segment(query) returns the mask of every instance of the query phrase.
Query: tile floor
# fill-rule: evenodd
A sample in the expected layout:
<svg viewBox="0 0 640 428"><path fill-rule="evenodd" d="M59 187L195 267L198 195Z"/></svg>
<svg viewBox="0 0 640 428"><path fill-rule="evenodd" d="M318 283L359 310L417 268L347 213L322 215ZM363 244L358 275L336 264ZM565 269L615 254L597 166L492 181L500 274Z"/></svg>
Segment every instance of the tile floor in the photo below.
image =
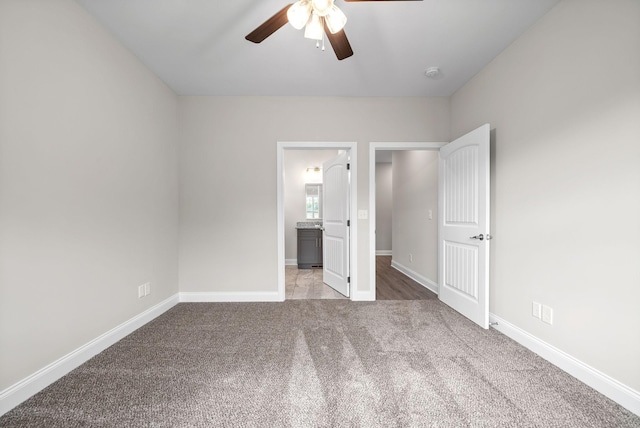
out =
<svg viewBox="0 0 640 428"><path fill-rule="evenodd" d="M288 266L285 266L285 299L345 299L347 298L334 290L322 282L322 269L298 269L297 266Z"/></svg>

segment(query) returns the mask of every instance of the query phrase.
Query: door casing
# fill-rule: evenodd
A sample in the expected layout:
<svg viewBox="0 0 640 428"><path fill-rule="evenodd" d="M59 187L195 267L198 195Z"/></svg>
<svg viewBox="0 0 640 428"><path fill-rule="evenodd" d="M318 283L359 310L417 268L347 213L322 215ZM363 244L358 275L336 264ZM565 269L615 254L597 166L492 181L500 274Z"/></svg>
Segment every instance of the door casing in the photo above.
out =
<svg viewBox="0 0 640 428"><path fill-rule="evenodd" d="M364 300L358 291L357 258L357 203L357 142L277 142L277 235L278 301L285 301L285 241L284 218L284 150L345 150L349 152L351 173L350 186L350 217L351 221L350 234L350 295L351 300Z"/></svg>

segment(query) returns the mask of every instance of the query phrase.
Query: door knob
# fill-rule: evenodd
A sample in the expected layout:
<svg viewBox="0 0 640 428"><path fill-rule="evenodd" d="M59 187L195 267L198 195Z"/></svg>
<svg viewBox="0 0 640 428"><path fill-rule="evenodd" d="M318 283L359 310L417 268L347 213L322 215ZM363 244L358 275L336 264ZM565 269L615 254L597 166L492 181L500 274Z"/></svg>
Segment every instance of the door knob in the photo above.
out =
<svg viewBox="0 0 640 428"><path fill-rule="evenodd" d="M470 239L477 239L482 241L482 240L486 239L487 241L493 239L493 236L492 236L488 234L486 236L483 234L478 234L480 235L470 237Z"/></svg>

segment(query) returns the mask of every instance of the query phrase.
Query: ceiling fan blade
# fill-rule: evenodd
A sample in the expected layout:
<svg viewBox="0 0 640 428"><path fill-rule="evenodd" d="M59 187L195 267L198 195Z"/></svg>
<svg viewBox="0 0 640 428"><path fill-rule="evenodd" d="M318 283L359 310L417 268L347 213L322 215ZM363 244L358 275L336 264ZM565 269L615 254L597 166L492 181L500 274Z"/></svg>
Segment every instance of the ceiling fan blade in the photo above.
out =
<svg viewBox="0 0 640 428"><path fill-rule="evenodd" d="M341 30L332 35L328 28L326 22L325 23L325 33L339 61L349 57L353 55L353 51L344 31L345 30Z"/></svg>
<svg viewBox="0 0 640 428"><path fill-rule="evenodd" d="M288 9L293 5L289 4L282 9L246 36L245 39L255 43L260 43L288 22L287 13Z"/></svg>

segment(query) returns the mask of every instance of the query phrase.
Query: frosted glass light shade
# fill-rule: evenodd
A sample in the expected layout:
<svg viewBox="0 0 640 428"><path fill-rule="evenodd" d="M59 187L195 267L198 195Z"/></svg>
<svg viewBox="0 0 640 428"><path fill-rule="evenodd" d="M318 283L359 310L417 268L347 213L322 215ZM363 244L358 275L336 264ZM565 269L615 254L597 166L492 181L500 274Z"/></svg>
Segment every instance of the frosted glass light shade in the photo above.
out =
<svg viewBox="0 0 640 428"><path fill-rule="evenodd" d="M287 11L287 15L289 22L295 29L299 30L303 28L308 21L312 10L311 6L311 2L308 0L300 0L293 4Z"/></svg>
<svg viewBox="0 0 640 428"><path fill-rule="evenodd" d="M324 32L323 23L323 18L319 16L315 12L311 14L311 15L306 25L304 37L309 39L318 40L322 40Z"/></svg>
<svg viewBox="0 0 640 428"><path fill-rule="evenodd" d="M330 11L332 6L333 6L333 0L310 0L312 1L313 9L314 13L315 13L319 16L323 17L327 15Z"/></svg>
<svg viewBox="0 0 640 428"><path fill-rule="evenodd" d="M346 15L337 7L333 5L330 11L325 17L325 21L330 32L334 34L343 29L347 21Z"/></svg>

